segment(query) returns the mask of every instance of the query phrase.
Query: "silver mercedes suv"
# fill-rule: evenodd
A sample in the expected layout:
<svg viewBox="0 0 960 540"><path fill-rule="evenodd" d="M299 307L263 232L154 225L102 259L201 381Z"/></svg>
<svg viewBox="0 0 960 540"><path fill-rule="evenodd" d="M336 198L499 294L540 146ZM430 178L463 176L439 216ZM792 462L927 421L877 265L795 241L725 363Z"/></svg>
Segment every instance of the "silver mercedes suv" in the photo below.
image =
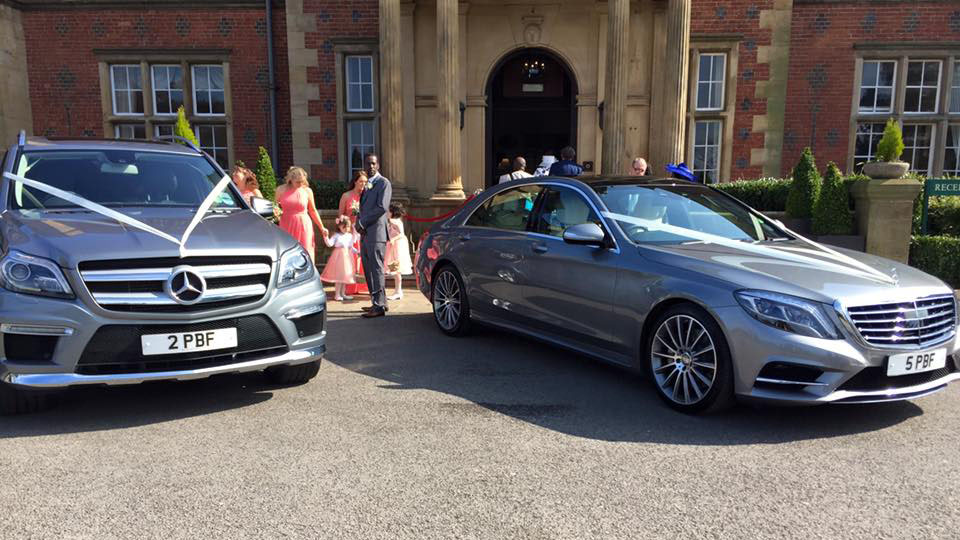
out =
<svg viewBox="0 0 960 540"><path fill-rule="evenodd" d="M3 157L0 207L0 413L30 412L44 406L52 389L85 384L115 385L157 380L185 380L225 373L262 371L281 384L304 382L316 376L325 346L325 294L311 258L294 239L263 219L273 212L272 204L260 198L247 203L220 167L200 149L171 141L55 140L21 136Z"/></svg>

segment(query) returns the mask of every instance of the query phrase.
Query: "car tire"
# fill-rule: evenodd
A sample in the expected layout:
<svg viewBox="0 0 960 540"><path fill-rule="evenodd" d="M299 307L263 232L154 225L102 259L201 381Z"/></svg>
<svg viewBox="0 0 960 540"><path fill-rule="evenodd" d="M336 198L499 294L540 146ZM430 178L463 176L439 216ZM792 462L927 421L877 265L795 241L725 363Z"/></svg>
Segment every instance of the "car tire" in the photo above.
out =
<svg viewBox="0 0 960 540"><path fill-rule="evenodd" d="M660 315L650 328L643 350L642 364L658 395L671 407L681 412L691 414L720 412L734 405L732 360L726 340L720 327L709 313L694 304L685 303L672 306Z"/></svg>
<svg viewBox="0 0 960 540"><path fill-rule="evenodd" d="M442 332L449 336L460 337L468 334L471 326L469 302L463 280L458 271L451 264L441 268L434 277L431 286L431 302L435 321Z"/></svg>
<svg viewBox="0 0 960 540"><path fill-rule="evenodd" d="M28 389L18 387L5 383L0 383L0 414L5 416L10 415L34 413L49 409L55 404L54 394L48 391Z"/></svg>
<svg viewBox="0 0 960 540"><path fill-rule="evenodd" d="M294 365L273 366L264 371L266 375L273 383L283 385L296 385L305 383L311 380L318 374L322 360L318 360L307 363Z"/></svg>

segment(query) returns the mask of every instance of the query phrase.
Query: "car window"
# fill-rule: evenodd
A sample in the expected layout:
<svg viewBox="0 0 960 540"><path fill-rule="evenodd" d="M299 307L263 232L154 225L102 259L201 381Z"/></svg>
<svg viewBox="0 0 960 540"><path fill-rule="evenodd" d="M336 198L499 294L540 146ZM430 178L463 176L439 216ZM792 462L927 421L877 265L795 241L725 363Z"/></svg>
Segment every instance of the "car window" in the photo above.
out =
<svg viewBox="0 0 960 540"><path fill-rule="evenodd" d="M735 241L758 242L790 239L765 220L751 213L747 207L720 193L698 186L679 185L673 186L627 185L597 186L594 189L609 211L608 217L616 220L630 240L636 243L680 243L694 241L709 241L718 237Z"/></svg>
<svg viewBox="0 0 960 540"><path fill-rule="evenodd" d="M24 153L17 164L16 174L63 190L108 207L136 206L198 207L223 177L204 157L167 153L111 150L44 150ZM42 191L15 182L11 191L12 207L16 209L58 209L75 207L72 203ZM242 207L239 199L228 188L217 197L213 207Z"/></svg>
<svg viewBox="0 0 960 540"><path fill-rule="evenodd" d="M543 187L532 185L515 188L498 193L476 210L466 222L467 226L491 228L515 231L526 231L530 216L533 210L536 199Z"/></svg>
<svg viewBox="0 0 960 540"><path fill-rule="evenodd" d="M569 227L585 223L591 223L602 224L599 218L583 195L569 187L548 187L543 196L540 210L533 231L540 233L558 237L562 237L565 230Z"/></svg>

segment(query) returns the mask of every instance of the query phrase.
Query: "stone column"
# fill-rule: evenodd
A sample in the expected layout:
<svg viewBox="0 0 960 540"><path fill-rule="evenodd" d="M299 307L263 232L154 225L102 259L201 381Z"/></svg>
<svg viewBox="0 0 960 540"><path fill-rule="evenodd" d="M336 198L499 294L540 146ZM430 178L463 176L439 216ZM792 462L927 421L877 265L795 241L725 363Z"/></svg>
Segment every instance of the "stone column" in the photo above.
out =
<svg viewBox="0 0 960 540"><path fill-rule="evenodd" d="M384 175L390 179L393 187L393 197L397 199L407 199L405 179L405 155L403 125L403 101L401 47L400 41L401 29L400 0L379 0L379 15L381 102L381 156L384 166Z"/></svg>
<svg viewBox="0 0 960 540"><path fill-rule="evenodd" d="M876 179L856 182L851 190L855 200L858 229L860 235L865 236L867 253L884 257L905 263L908 261L914 202L923 187L915 180L907 178L885 180Z"/></svg>
<svg viewBox="0 0 960 540"><path fill-rule="evenodd" d="M433 199L464 199L461 175L461 143L459 119L458 83L459 79L459 21L457 0L437 0L437 52L438 56L437 103L437 116L438 120L437 139L438 154L437 167L437 187Z"/></svg>
<svg viewBox="0 0 960 540"><path fill-rule="evenodd" d="M664 102L653 105L663 109L663 157L671 162L685 161L685 133L688 96L689 50L691 15L691 0L668 0L666 19L667 29L667 42L663 76L665 85Z"/></svg>
<svg viewBox="0 0 960 540"><path fill-rule="evenodd" d="M629 0L608 0L607 58L604 97L604 119L602 138L602 162L601 173L606 174L625 174L627 165L626 146L626 103L630 64L629 51L629 32L630 4Z"/></svg>

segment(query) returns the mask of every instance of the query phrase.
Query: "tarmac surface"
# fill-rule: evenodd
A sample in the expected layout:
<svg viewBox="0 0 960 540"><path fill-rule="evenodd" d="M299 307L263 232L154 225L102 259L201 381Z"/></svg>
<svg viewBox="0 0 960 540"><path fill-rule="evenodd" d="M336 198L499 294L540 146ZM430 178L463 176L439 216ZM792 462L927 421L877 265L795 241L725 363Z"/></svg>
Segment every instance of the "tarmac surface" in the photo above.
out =
<svg viewBox="0 0 960 540"><path fill-rule="evenodd" d="M740 407L716 417L688 417L665 408L642 377L509 334L483 329L464 339L444 338L435 327L426 301L410 290L384 319L360 320L360 303L331 304L328 357L316 379L306 385L284 388L269 385L257 374L223 376L199 381L71 390L57 409L36 415L0 418L0 538L485 538L870 538L960 538L960 384L918 402L794 409Z"/></svg>

